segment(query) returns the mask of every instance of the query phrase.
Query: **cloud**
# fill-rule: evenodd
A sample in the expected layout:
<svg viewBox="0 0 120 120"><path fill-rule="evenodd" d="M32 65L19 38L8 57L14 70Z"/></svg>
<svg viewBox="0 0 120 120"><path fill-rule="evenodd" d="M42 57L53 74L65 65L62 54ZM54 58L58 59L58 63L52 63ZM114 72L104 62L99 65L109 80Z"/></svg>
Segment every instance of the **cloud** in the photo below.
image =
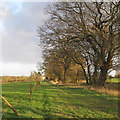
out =
<svg viewBox="0 0 120 120"><path fill-rule="evenodd" d="M9 11L8 13L8 8L6 4L0 3L0 18L4 17L4 16L8 15Z"/></svg>
<svg viewBox="0 0 120 120"><path fill-rule="evenodd" d="M24 3L22 8L24 9L20 11L19 10L19 14L12 13L12 10L11 12L11 16L6 16L6 18L4 22L5 30L6 34L3 37L3 61L7 62L11 62L28 63L33 63L38 62L38 58L40 59L42 50L39 47L38 49L39 39L37 36L37 26L42 24L43 23L43 19L44 19L48 18L44 15L43 11L43 7L42 3ZM13 11L13 8L12 9Z"/></svg>
<svg viewBox="0 0 120 120"><path fill-rule="evenodd" d="M25 75L29 76L31 72L35 70L36 69L36 65L34 64L27 64L13 63L9 63L5 64L7 63L4 63L0 64L2 68L0 72L0 77L2 75L7 76L5 75L9 76L13 75L18 76L22 75L21 76Z"/></svg>
<svg viewBox="0 0 120 120"><path fill-rule="evenodd" d="M15 66L26 65L30 66L31 64L31 68L37 64L38 62L42 61L42 49L38 46L39 42L39 38L37 36L37 27L43 24L46 19L47 21L48 16L44 14L44 8L50 3L41 3L43 2L34 3L30 2L26 3L22 2L24 3L10 3L0 4L4 9L4 11L2 12L0 12L0 15L4 15L4 21L3 19L2 24L3 26L1 31L0 29L0 33L2 30L2 59L4 63L6 66L7 67L8 63L11 67L12 65ZM12 71L16 71L17 67L13 67L12 70ZM19 70L21 74L21 71L22 69ZM7 68L5 69L7 72Z"/></svg>
<svg viewBox="0 0 120 120"><path fill-rule="evenodd" d="M28 20L36 26L41 25L43 22L44 21L48 18L48 16L44 14L44 9L42 8L46 8L48 4L52 4L50 3L43 3L45 2L41 3L42 2L38 3L37 2L33 3L29 3L31 4L25 3L24 4L24 14L28 17L26 18L31 18ZM29 11L32 10L31 12ZM33 13L35 14L32 14Z"/></svg>
<svg viewBox="0 0 120 120"><path fill-rule="evenodd" d="M11 10L13 14L19 13L19 11L21 11L23 7L23 2L10 2L9 1L8 6Z"/></svg>

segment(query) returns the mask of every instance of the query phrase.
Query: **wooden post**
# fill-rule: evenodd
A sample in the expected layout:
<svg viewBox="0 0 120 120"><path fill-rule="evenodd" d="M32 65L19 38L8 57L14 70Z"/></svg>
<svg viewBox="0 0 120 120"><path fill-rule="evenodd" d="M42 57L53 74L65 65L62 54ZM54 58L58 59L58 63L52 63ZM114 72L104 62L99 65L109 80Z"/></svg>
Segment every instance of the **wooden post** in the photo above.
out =
<svg viewBox="0 0 120 120"><path fill-rule="evenodd" d="M30 84L30 100L32 100L32 84Z"/></svg>
<svg viewBox="0 0 120 120"><path fill-rule="evenodd" d="M39 87L40 85L40 80L39 82Z"/></svg>
<svg viewBox="0 0 120 120"><path fill-rule="evenodd" d="M34 89L36 86L36 82L34 82Z"/></svg>
<svg viewBox="0 0 120 120"><path fill-rule="evenodd" d="M13 105L9 105L11 104L2 96L0 96L11 109L19 116L21 115L11 106Z"/></svg>

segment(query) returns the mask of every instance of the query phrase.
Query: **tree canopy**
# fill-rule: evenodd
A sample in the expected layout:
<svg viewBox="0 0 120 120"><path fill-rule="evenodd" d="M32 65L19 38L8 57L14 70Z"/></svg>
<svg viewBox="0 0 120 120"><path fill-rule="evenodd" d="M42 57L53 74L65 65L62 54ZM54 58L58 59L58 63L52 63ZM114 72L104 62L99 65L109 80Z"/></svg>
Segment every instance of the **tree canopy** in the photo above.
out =
<svg viewBox="0 0 120 120"><path fill-rule="evenodd" d="M41 27L39 27L38 32L40 38L40 42L43 46L44 50L44 55L48 57L51 53L51 51L55 51L57 56L53 56L59 61L56 61L56 65L61 59L61 55L66 56L66 62L70 64L70 60L72 59L76 64L80 65L83 71L83 73L86 79L86 82L90 84L95 84L101 86L103 86L106 80L108 70L112 68L113 68L114 59L118 57L115 56L119 56L120 48L120 41L119 43L120 35L120 2L91 2L93 3L87 2L58 2L53 5L48 7L46 11L47 13L50 17L48 21ZM60 54L57 53L59 51Z"/></svg>

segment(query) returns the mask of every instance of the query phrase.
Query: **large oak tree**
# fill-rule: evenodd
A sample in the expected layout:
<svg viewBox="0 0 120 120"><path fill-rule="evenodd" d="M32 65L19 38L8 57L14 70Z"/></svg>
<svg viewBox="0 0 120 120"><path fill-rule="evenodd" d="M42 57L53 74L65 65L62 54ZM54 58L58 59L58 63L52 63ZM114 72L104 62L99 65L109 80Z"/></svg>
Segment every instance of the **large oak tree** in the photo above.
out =
<svg viewBox="0 0 120 120"><path fill-rule="evenodd" d="M120 2L91 2L93 3L85 2L58 2L60 3L56 3L52 6L48 6L47 12L50 16L50 19L45 24L43 27L39 27L38 32L39 33L41 42L44 46L44 48L48 50L61 48L61 46L63 46L70 49L74 49L75 52L79 52L80 54L79 58L81 55L86 62L88 75L88 77L90 82L93 81L97 84L95 85L103 86L106 80L107 73L110 68L112 68L112 63L114 56L119 55L120 49L119 35L120 31L119 20L120 22ZM77 62L75 58L74 54L71 54L73 59Z"/></svg>

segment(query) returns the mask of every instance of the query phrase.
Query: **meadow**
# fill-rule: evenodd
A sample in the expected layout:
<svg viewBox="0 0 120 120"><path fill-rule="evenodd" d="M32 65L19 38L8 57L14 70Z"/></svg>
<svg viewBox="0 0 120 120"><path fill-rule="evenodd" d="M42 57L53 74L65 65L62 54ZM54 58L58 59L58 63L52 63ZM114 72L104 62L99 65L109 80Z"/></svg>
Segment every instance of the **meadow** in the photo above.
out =
<svg viewBox="0 0 120 120"><path fill-rule="evenodd" d="M13 112L11 108L9 108L2 100L2 104L3 110L2 108L3 119L8 118L37 118L50 119L52 120L54 118L58 119L63 118L74 118L78 119L83 118L111 118L118 119L118 98L119 97L106 94L91 90L87 90L83 88L75 88L74 85L72 87L68 85L53 85L52 83L48 82L43 82L42 81L41 86L33 88L32 100L30 100L30 93L29 95L30 89L30 84L32 83L34 87L34 82L26 82L22 83L17 83L3 84L2 87L2 94L16 110L20 115L21 116L18 116Z"/></svg>
<svg viewBox="0 0 120 120"><path fill-rule="evenodd" d="M120 82L120 79L118 78L112 78L110 79L111 78L107 79L107 82Z"/></svg>

